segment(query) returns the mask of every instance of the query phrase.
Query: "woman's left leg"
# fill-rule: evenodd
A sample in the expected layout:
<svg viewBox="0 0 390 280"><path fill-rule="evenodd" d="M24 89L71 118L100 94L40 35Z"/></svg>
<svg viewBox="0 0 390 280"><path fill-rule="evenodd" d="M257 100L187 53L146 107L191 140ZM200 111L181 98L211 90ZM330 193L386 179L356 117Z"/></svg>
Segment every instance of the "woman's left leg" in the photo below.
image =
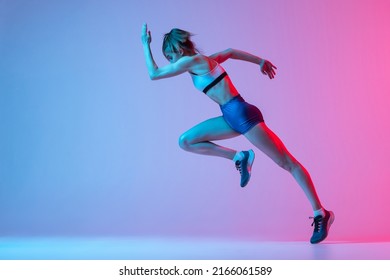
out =
<svg viewBox="0 0 390 280"><path fill-rule="evenodd" d="M241 179L240 185L243 187L249 182L251 169L254 158L254 154L252 150L239 152L229 148L215 144L213 141L218 140L222 140L231 138L241 135L231 128L226 122L224 118L221 115L220 117L212 118L197 125L182 134L179 139L179 144L181 148L187 151L199 154L223 157L235 161L237 169L240 171Z"/></svg>
<svg viewBox="0 0 390 280"><path fill-rule="evenodd" d="M196 125L181 135L179 139L179 146L184 150L194 153L205 155L217 156L226 158L231 160L237 152L232 149L218 145L211 141L222 140L231 138L241 135L234 131L226 122L222 116L218 117L212 118L202 122Z"/></svg>

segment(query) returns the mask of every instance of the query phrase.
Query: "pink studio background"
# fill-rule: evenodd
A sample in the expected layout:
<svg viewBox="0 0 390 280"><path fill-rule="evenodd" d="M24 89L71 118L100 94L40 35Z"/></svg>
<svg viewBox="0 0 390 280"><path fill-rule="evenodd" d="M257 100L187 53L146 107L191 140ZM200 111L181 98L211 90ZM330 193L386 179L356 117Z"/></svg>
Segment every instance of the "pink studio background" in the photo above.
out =
<svg viewBox="0 0 390 280"><path fill-rule="evenodd" d="M180 134L197 123L220 114L218 106L194 88L188 74L152 83L147 75L140 38L141 24L147 22L152 32L155 59L160 66L166 63L161 53L161 36L175 26L197 34L193 39L206 55L231 47L254 53L269 59L278 67L277 77L272 81L261 75L257 66L239 61L229 61L223 64L242 95L262 109L267 123L282 139L290 150L310 171L324 205L335 212L336 218L329 240L360 241L381 241L390 239L390 225L385 217L389 211L390 103L390 81L388 77L390 61L390 1L281 1L205 1L188 2L178 1L20 1L2 0L0 6L0 234L4 236L77 236L126 235L149 236L202 236L248 238L263 240L308 240L311 234L311 206L291 176L257 151L252 180L246 189L239 188L239 177L232 163L219 158L203 157L182 151L176 143ZM221 142L237 149L253 148L244 137Z"/></svg>

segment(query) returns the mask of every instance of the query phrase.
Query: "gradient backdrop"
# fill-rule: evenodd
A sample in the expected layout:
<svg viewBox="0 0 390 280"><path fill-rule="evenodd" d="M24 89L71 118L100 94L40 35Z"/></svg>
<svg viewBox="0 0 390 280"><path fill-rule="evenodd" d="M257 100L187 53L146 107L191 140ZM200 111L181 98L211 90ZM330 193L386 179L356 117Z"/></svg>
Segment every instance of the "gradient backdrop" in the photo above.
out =
<svg viewBox="0 0 390 280"><path fill-rule="evenodd" d="M390 210L390 140L390 78L390 2L386 0L340 1L285 0L193 1L172 0L166 1L0 0L0 236L175 236L254 238L260 240L307 240L311 235L311 207L293 178L258 151L250 184L244 189L239 188L239 176L232 163L223 159L201 156L182 151L177 144L180 134L205 119L220 115L219 107L194 88L188 74L153 82L148 78L140 37L142 23L147 22L152 32L154 57L160 66L166 63L161 52L162 35L175 26L196 33L194 40L206 55L231 47L244 50L269 59L278 67L277 77L272 81L263 76L256 65L238 61L228 61L223 64L242 95L262 109L267 123L281 138L294 156L304 164L311 174L324 205L335 212L336 218L329 240L358 241L390 241L390 224L387 217ZM244 137L220 142L236 149L253 148Z"/></svg>

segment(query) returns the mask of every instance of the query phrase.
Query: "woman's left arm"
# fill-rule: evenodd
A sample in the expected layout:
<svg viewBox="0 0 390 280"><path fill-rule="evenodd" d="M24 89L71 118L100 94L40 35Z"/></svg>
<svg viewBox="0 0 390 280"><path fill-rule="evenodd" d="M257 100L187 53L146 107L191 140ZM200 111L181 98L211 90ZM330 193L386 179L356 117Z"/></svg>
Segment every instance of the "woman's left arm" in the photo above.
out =
<svg viewBox="0 0 390 280"><path fill-rule="evenodd" d="M153 57L151 49L150 44L152 40L150 31L147 30L147 26L145 22L142 28L142 34L141 38L142 40L147 67L149 75L152 80L156 80L170 77L178 75L188 71L194 60L190 57L183 57L176 62L171 64L169 64L163 67L158 67Z"/></svg>
<svg viewBox="0 0 390 280"><path fill-rule="evenodd" d="M250 62L259 65L261 71L264 75L268 75L270 79L273 79L276 73L275 72L276 66L275 66L269 61L252 54L239 50L231 48L229 48L224 51L216 53L209 57L215 60L219 63L221 63L227 60L228 59L235 59Z"/></svg>

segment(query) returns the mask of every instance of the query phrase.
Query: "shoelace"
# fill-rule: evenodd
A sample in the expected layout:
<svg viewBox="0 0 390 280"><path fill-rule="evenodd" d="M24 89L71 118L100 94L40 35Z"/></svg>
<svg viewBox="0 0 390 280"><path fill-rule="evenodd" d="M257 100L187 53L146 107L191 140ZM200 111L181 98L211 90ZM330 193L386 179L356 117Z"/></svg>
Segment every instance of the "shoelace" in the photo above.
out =
<svg viewBox="0 0 390 280"><path fill-rule="evenodd" d="M240 173L241 175L242 173L241 161L237 160L235 163L236 168Z"/></svg>
<svg viewBox="0 0 390 280"><path fill-rule="evenodd" d="M318 216L316 217L309 217L309 219L314 219L311 225L311 226L315 225L314 232L319 232L321 230L323 223L323 218L322 216Z"/></svg>

